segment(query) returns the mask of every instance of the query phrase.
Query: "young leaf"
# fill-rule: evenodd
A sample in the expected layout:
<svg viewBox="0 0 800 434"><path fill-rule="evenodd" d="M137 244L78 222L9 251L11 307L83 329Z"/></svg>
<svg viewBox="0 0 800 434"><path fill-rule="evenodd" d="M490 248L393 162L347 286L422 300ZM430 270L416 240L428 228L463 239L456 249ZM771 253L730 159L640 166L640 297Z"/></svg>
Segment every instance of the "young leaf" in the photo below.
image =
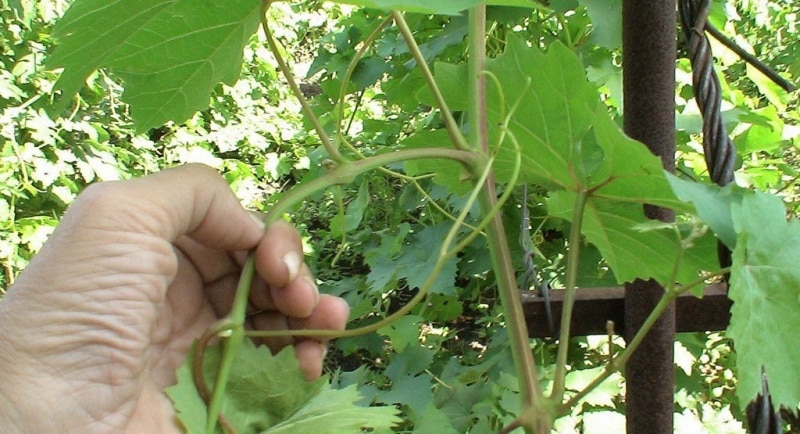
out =
<svg viewBox="0 0 800 434"><path fill-rule="evenodd" d="M331 219L330 228L330 233L332 237L339 237L345 232L353 231L358 227L362 220L366 209L369 204L369 187L368 183L365 179L361 184L358 191L357 197L349 203L343 216L338 214Z"/></svg>
<svg viewBox="0 0 800 434"><path fill-rule="evenodd" d="M55 87L63 93L55 109L63 109L93 71L101 67L109 67L125 81L124 100L130 104L136 128L140 131L160 125L169 120L184 121L196 111L207 107L212 90L220 81L231 85L237 80L241 68L243 47L258 27L261 4L252 0L232 0L223 2L198 0L76 0L54 29L54 37L61 43L48 61L48 68L64 68Z"/></svg>
<svg viewBox="0 0 800 434"><path fill-rule="evenodd" d="M286 420L268 429L260 432L264 434L327 433L357 433L366 429L374 433L392 433L391 427L401 422L396 408L392 406L376 407L364 407L356 404L361 398L355 385L339 390L334 390L326 383L322 391L311 399L308 403Z"/></svg>
<svg viewBox="0 0 800 434"><path fill-rule="evenodd" d="M310 382L305 380L305 375L300 369L292 346L288 347L273 357L266 345L257 347L249 340L244 340L234 362L227 387L222 412L239 432L258 432L280 423L308 403L311 398L319 394L325 382L323 378ZM192 375L193 350L177 373L179 383L166 389L167 395L172 399L181 422L189 433L204 433L207 409L195 387ZM205 377L210 390L221 359L222 351L221 345L206 348L203 366Z"/></svg>
<svg viewBox="0 0 800 434"><path fill-rule="evenodd" d="M681 179L668 173L667 178L675 193L680 199L692 203L695 207L694 213L705 223L706 223L721 241L731 249L735 248L737 235L733 226L731 207L733 203L741 203L743 191L734 184L722 188L715 186Z"/></svg>
<svg viewBox="0 0 800 434"><path fill-rule="evenodd" d="M796 409L800 399L800 346L794 345L800 325L800 269L797 264L800 259L800 224L797 220L785 221L785 207L779 197L757 192L743 197L742 202L731 205L734 226L739 236L733 255L729 296L733 301L728 332L735 342L738 377L737 393L742 409L761 392L761 367L765 367L774 406Z"/></svg>

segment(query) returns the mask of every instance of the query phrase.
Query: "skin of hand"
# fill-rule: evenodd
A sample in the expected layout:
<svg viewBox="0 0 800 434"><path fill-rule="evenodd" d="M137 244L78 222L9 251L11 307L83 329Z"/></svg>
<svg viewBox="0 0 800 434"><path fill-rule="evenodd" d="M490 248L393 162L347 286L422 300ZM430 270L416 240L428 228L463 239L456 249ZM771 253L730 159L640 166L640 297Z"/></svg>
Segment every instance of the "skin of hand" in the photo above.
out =
<svg viewBox="0 0 800 434"><path fill-rule="evenodd" d="M161 433L179 432L172 405L162 390L176 382L175 370L183 362L193 340L230 309L241 266L248 251L255 249L257 274L251 290L247 327L255 329L343 329L350 309L342 299L319 294L307 266L303 262L301 238L294 228L282 221L267 228L242 207L218 172L203 165L186 165L135 180L101 183L89 187L70 207L55 232L0 302L0 426L3 432L35 433L98 432ZM293 343L301 366L309 379L320 375L326 346L322 340L282 338L266 342L273 351Z"/></svg>

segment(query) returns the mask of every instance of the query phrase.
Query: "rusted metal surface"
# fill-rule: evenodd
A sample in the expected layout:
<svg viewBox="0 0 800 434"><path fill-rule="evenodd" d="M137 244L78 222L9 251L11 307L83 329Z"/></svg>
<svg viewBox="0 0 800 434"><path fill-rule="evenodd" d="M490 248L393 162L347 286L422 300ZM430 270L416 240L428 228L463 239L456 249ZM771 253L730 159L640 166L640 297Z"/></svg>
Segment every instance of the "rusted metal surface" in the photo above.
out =
<svg viewBox="0 0 800 434"><path fill-rule="evenodd" d="M579 288L576 293L576 301L574 306L573 323L571 329L573 336L600 335L606 334L606 321L614 321L614 334L619 335L626 335L625 311L625 287L604 287L602 288ZM726 329L730 318L731 301L727 296L727 285L723 283L715 283L704 288L702 299L687 292L676 299L676 315L675 325L676 332L721 331ZM524 291L521 296L530 336L536 338L548 338L552 336L546 319L544 299L535 291ZM555 322L559 324L564 291L550 290L550 300Z"/></svg>
<svg viewBox="0 0 800 434"><path fill-rule="evenodd" d="M674 99L676 48L676 4L674 0L623 0L622 10L624 129L629 136L642 142L656 155L660 157L665 168L674 172L675 138L675 118ZM626 428L628 433L673 433L673 408L675 311L673 303L656 323L626 366ZM626 339L630 340L633 331L638 329L661 297L663 289L653 281L635 281L625 286L625 309ZM645 212L649 218L665 221L674 220L674 214L669 210L646 205Z"/></svg>

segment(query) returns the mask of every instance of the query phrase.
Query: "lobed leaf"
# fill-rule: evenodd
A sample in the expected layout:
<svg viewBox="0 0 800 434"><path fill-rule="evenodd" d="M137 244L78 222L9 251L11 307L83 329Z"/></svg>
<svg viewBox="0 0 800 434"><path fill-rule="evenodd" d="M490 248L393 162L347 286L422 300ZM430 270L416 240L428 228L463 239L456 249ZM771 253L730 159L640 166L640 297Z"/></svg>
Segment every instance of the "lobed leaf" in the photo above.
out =
<svg viewBox="0 0 800 434"><path fill-rule="evenodd" d="M319 432L334 433L345 433L358 432L363 428L369 428L376 432L390 432L390 427L399 422L395 407L370 408L355 404L362 399L355 387L333 391L324 377L313 381L306 381L295 356L294 347L290 346L273 356L265 346L257 347L249 340L245 340L235 358L226 391L222 412L239 433ZM188 433L204 433L207 409L195 387L192 375L193 349L177 372L177 384L168 388L166 392L175 405L179 420ZM203 367L207 381L211 381L217 371L222 354L221 346L206 348Z"/></svg>
<svg viewBox="0 0 800 434"><path fill-rule="evenodd" d="M266 346L257 347L247 338L242 344L235 358L226 390L222 412L239 432L258 432L284 421L323 390L324 378L309 382L305 380L305 375L300 369L294 352L294 348L290 346L273 356ZM178 383L166 390L167 395L172 399L180 421L189 433L204 433L207 410L205 404L196 390L192 375L193 350L177 373ZM221 358L223 350L221 346L207 347L204 355L203 366L205 377L211 390Z"/></svg>
<svg viewBox="0 0 800 434"><path fill-rule="evenodd" d="M59 45L47 62L48 68L64 68L54 87L62 93L54 108L63 109L91 73L102 67L109 67L126 82L123 99L130 104L135 126L139 131L158 126L170 120L180 122L208 106L210 94L218 82L233 84L238 78L241 67L243 48L258 26L261 2L253 0L208 1L202 0L76 0L57 25L53 33Z"/></svg>
<svg viewBox="0 0 800 434"><path fill-rule="evenodd" d="M326 384L322 391L289 418L282 422L268 429L260 432L264 434L327 433L355 433L367 430L374 433L392 433L392 427L400 423L401 419L397 416L398 411L394 406L374 407L364 407L356 404L361 398L355 385L339 390L333 390Z"/></svg>
<svg viewBox="0 0 800 434"><path fill-rule="evenodd" d="M800 400L800 346L793 344L800 329L800 269L797 265L800 258L800 223L796 220L786 221L785 208L780 198L765 193L755 192L744 196L740 202L731 205L733 223L738 236L733 256L729 296L733 301L728 334L734 339L736 352L737 392L742 409L761 392L761 367L765 367L774 406L796 409Z"/></svg>

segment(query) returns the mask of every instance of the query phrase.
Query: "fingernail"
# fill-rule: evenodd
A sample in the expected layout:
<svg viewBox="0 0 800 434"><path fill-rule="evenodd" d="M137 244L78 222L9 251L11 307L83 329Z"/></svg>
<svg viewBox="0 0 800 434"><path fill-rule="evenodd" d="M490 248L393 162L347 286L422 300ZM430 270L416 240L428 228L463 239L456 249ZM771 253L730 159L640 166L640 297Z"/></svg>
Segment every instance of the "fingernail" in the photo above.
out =
<svg viewBox="0 0 800 434"><path fill-rule="evenodd" d="M328 348L327 345L323 344L322 343L322 348L321 361L325 362L324 361L327 356L328 352Z"/></svg>
<svg viewBox="0 0 800 434"><path fill-rule="evenodd" d="M307 277L306 280L313 289L315 296L315 305L318 300L320 295L318 287L313 279L314 278Z"/></svg>
<svg viewBox="0 0 800 434"><path fill-rule="evenodd" d="M289 251L282 256L282 262L286 265L289 275L288 282L292 282L297 276L299 272L301 263L301 259L299 255L296 251Z"/></svg>
<svg viewBox="0 0 800 434"><path fill-rule="evenodd" d="M263 232L265 229L265 223L263 220L262 216L261 216L256 213L252 212L248 212L248 214L252 220L256 223L259 230Z"/></svg>

